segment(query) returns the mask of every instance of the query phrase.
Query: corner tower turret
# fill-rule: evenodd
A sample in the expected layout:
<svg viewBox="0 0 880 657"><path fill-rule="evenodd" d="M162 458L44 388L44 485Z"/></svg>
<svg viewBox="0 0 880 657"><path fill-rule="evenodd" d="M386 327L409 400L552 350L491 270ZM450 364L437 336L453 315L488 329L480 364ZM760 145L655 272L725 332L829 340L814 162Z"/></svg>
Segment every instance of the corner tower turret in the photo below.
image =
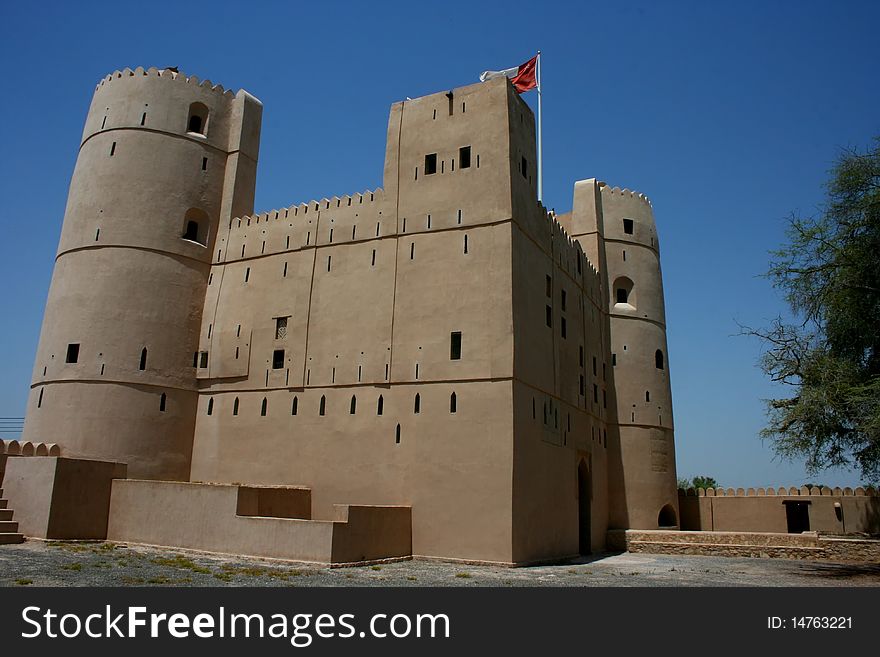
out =
<svg viewBox="0 0 880 657"><path fill-rule="evenodd" d="M581 242L585 252L601 273L608 316L617 429L609 435L608 465L610 526L618 528L652 529L678 525L678 514L671 391L667 353L665 308L657 233L651 204L645 196L627 189L613 188L592 179L576 183L572 223L573 235Z"/></svg>
<svg viewBox="0 0 880 657"><path fill-rule="evenodd" d="M89 111L71 184L36 360L23 440L58 442L66 456L125 461L132 477L186 480L189 475L197 394L194 354L198 349L201 312L219 222L252 212L262 104L244 91L236 94L169 69L134 69L114 73L99 82Z"/></svg>

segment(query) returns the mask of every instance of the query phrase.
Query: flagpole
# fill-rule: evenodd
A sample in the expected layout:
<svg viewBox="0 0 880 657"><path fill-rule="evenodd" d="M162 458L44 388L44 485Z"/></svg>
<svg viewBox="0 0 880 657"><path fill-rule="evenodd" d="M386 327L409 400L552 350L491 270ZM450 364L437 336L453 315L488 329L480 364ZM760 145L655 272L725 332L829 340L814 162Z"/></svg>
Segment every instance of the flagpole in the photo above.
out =
<svg viewBox="0 0 880 657"><path fill-rule="evenodd" d="M543 170L542 137L542 100L541 77L541 50L537 51L537 78L538 104L538 129L537 133L538 157L538 201L542 203L543 191Z"/></svg>

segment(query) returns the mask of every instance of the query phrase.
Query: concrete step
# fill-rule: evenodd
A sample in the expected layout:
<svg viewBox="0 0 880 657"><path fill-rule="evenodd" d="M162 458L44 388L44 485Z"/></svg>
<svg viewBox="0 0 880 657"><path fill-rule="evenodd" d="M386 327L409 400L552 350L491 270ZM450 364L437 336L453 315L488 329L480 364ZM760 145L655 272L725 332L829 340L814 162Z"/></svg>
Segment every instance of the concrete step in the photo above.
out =
<svg viewBox="0 0 880 657"><path fill-rule="evenodd" d="M13 509L0 509L0 521L8 521L12 520L13 516Z"/></svg>
<svg viewBox="0 0 880 657"><path fill-rule="evenodd" d="M14 521L6 521L0 520L0 533L16 533L18 529L18 522Z"/></svg>
<svg viewBox="0 0 880 657"><path fill-rule="evenodd" d="M6 509L8 505L8 500L0 498L0 509Z"/></svg>
<svg viewBox="0 0 880 657"><path fill-rule="evenodd" d="M0 532L0 545L9 544L16 544L24 542L24 537L22 534L13 532Z"/></svg>

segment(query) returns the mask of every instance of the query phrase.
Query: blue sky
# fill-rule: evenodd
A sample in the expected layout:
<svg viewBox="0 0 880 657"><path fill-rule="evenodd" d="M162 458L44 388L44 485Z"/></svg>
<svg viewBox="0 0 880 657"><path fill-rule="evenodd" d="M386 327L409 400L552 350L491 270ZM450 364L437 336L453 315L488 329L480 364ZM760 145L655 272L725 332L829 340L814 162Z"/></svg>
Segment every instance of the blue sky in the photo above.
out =
<svg viewBox="0 0 880 657"><path fill-rule="evenodd" d="M708 474L729 486L794 485L810 480L837 486L858 483L856 473L835 470L807 478L801 463L778 462L757 435L765 420L762 399L777 394L756 366L760 345L737 334L737 322L760 325L784 309L779 296L759 274L767 268L767 253L782 242L785 218L792 212L811 214L821 204L828 170L842 147L864 147L880 130L880 86L878 82L880 2L542 2L464 3L447 0L441 3L293 2L1 3L0 50L6 95L0 106L0 225L0 280L4 281L0 327L0 416L23 416L45 299L82 125L96 81L116 68L178 65L183 72L254 93L265 105L256 203L258 211L380 186L388 108L393 101L473 83L481 70L514 66L543 50L545 203L561 212L570 208L574 180L593 177L641 191L651 197L661 237L679 475Z"/></svg>

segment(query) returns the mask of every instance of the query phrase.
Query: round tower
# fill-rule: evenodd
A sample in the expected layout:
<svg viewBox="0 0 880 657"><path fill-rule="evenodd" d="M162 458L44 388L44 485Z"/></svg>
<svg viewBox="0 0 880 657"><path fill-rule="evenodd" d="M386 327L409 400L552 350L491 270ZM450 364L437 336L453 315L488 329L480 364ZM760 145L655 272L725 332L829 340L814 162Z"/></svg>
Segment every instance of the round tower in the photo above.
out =
<svg viewBox="0 0 880 657"><path fill-rule="evenodd" d="M679 526L671 392L667 351L665 311L658 238L651 205L646 197L631 190L602 186L601 199L612 360L619 439L614 441L614 458L609 453L609 461L615 461L619 471L610 473L611 520L614 526L640 529Z"/></svg>
<svg viewBox="0 0 880 657"><path fill-rule="evenodd" d="M201 317L216 235L221 221L252 212L262 104L242 90L236 94L168 68L114 72L98 84L89 110L71 183L35 364L22 440L59 443L65 456L126 462L131 477L186 480L189 476L197 393L195 353L198 349Z"/></svg>

